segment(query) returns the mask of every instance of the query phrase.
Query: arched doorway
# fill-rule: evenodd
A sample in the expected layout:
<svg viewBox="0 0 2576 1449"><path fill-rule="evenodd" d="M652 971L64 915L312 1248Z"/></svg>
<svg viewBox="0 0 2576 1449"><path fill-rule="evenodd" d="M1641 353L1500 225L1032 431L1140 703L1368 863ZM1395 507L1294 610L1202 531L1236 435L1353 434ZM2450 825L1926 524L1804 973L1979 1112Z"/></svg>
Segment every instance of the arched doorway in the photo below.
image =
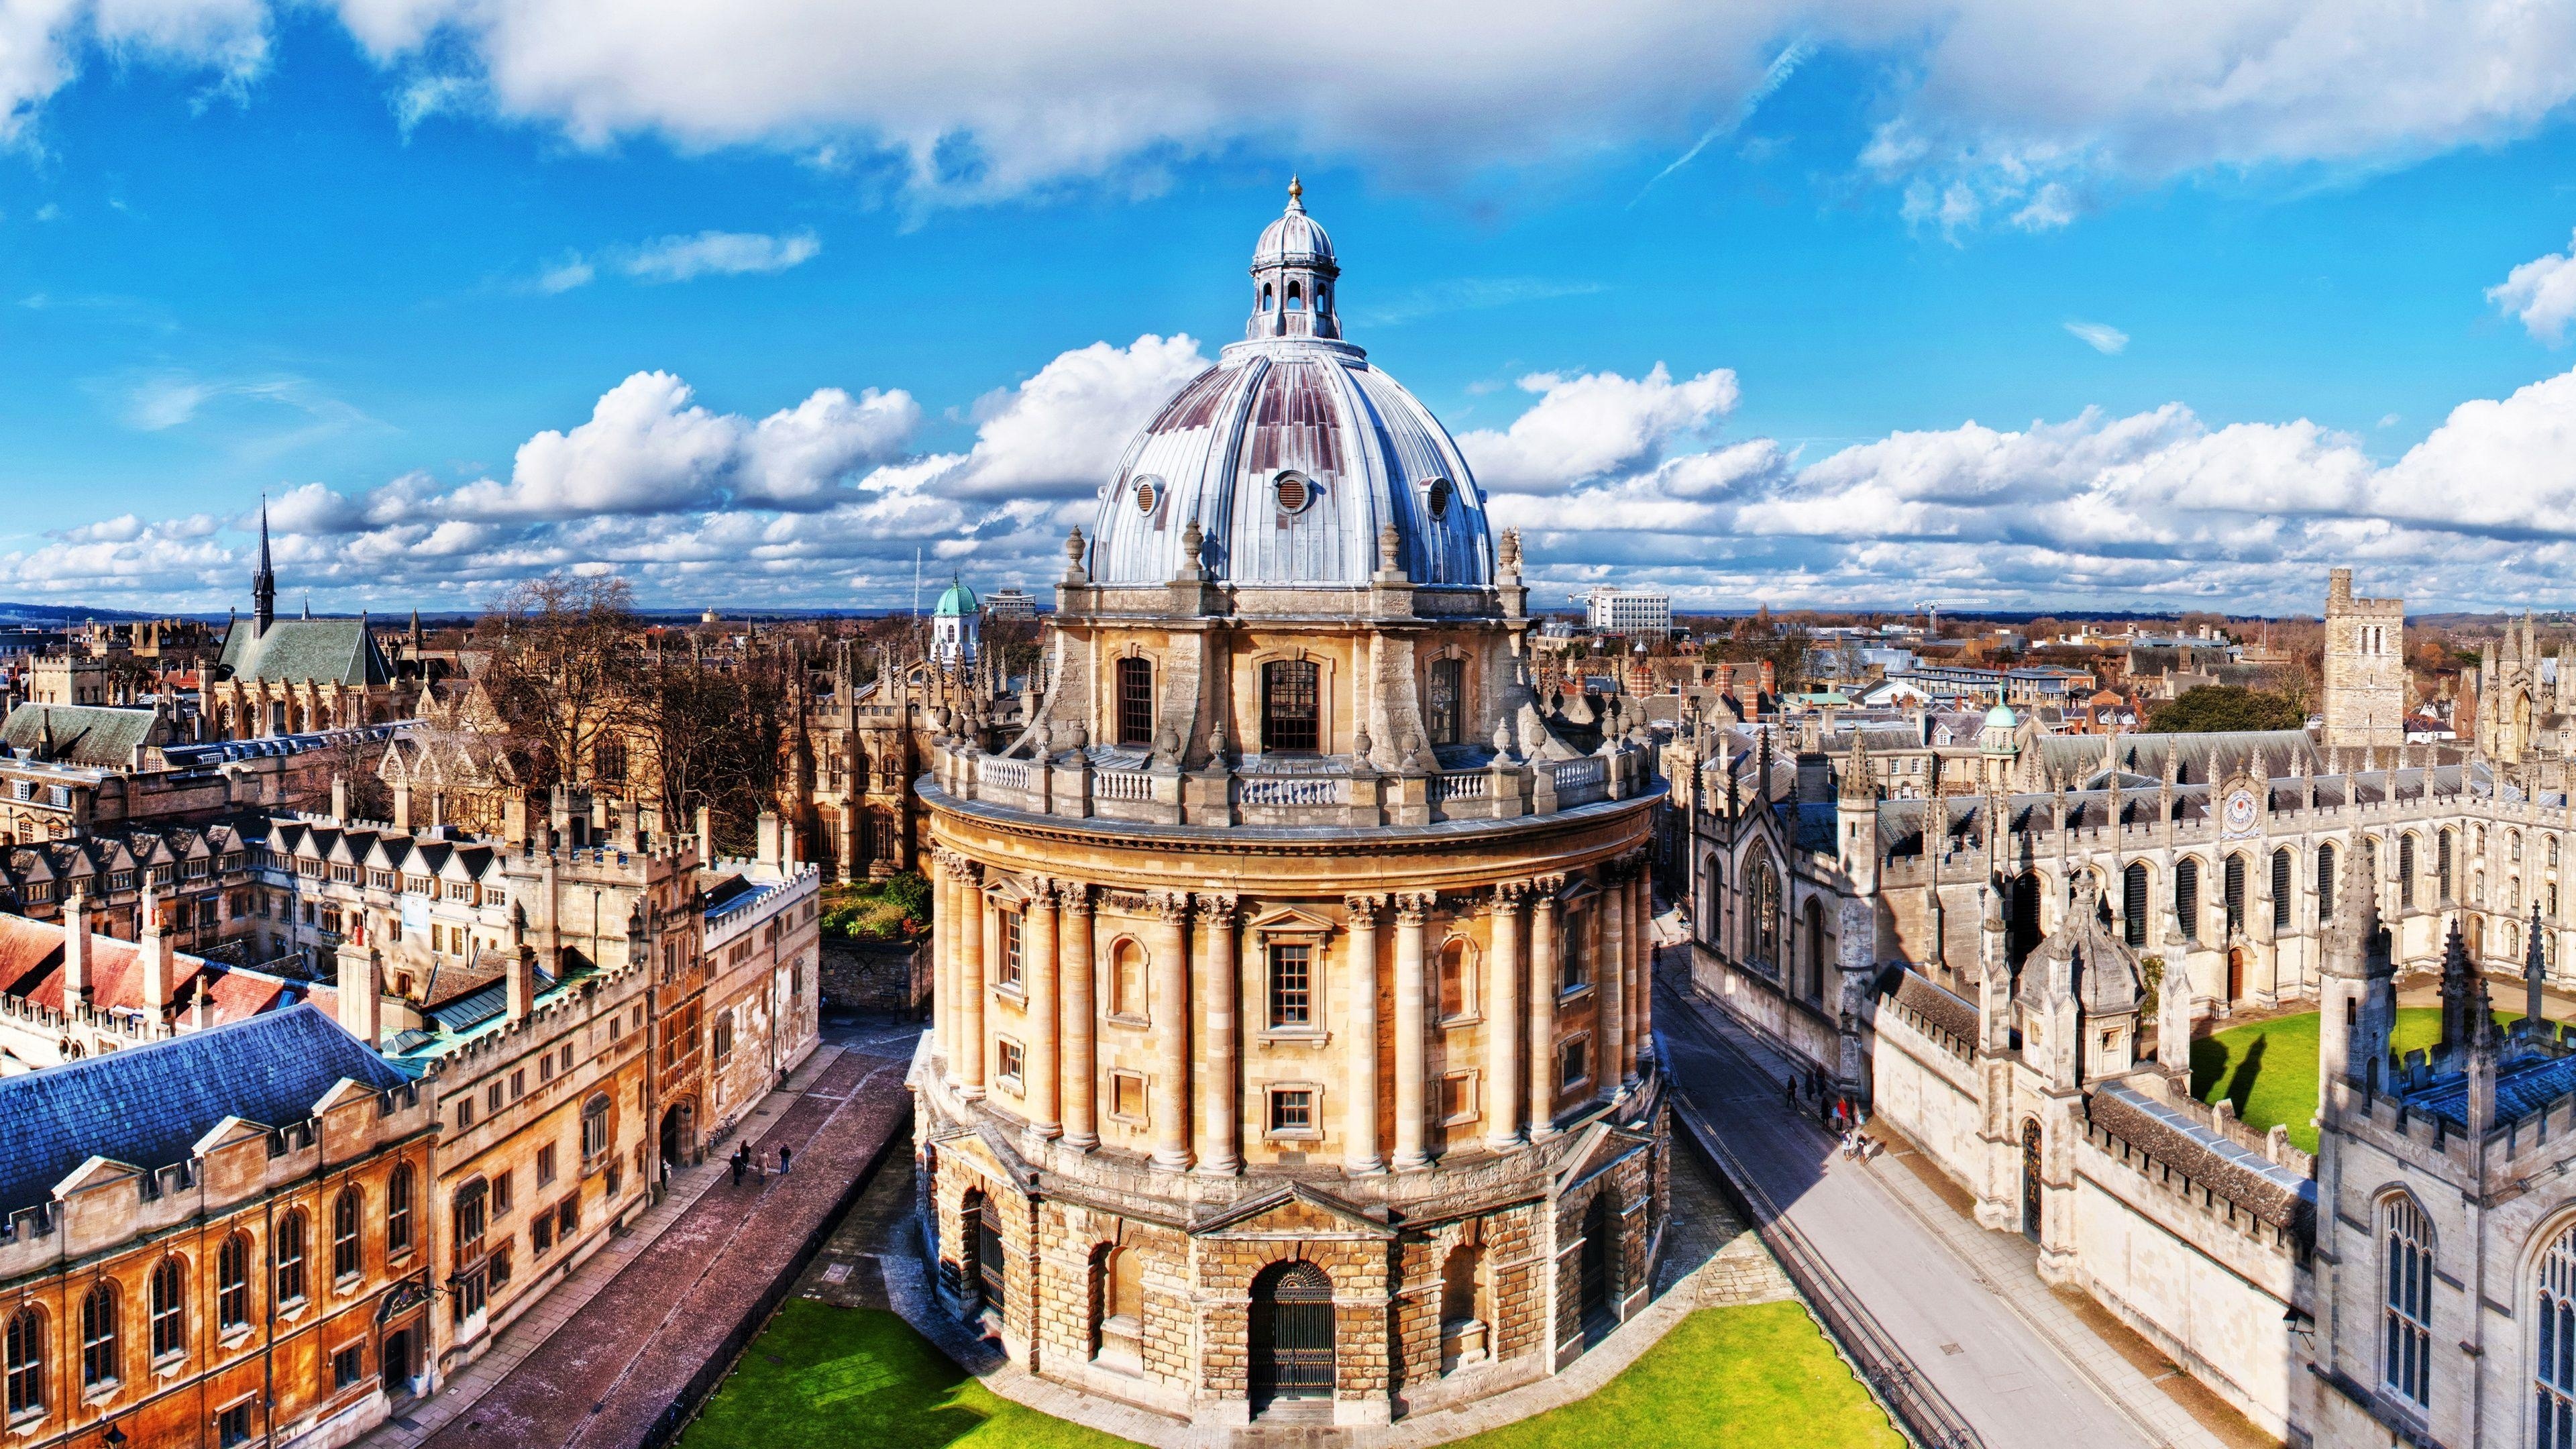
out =
<svg viewBox="0 0 2576 1449"><path fill-rule="evenodd" d="M2025 1237L2035 1242L2039 1240L2041 1232L2042 1202L2041 1127L2035 1120L2026 1120L2022 1132L2022 1230Z"/></svg>
<svg viewBox="0 0 2576 1449"><path fill-rule="evenodd" d="M687 1165L687 1155L690 1149L689 1105L681 1102L667 1109L661 1121L659 1132L659 1152L662 1161L674 1170Z"/></svg>
<svg viewBox="0 0 2576 1449"><path fill-rule="evenodd" d="M1588 1329L1595 1325L1607 1326L1613 1318L1613 1255L1616 1245L1614 1206L1611 1193L1605 1189L1595 1194L1583 1219L1583 1235L1578 1264L1578 1299L1580 1315Z"/></svg>
<svg viewBox="0 0 2576 1449"><path fill-rule="evenodd" d="M2037 874L2026 872L2014 878L2010 884L2010 902L2007 923L2007 957L2010 968L2017 974L2024 961L2042 940L2040 916L2040 883Z"/></svg>
<svg viewBox="0 0 2576 1449"><path fill-rule="evenodd" d="M2247 954L2242 947L2230 947L2227 957L2226 1004L2230 1007L2244 998Z"/></svg>
<svg viewBox="0 0 2576 1449"><path fill-rule="evenodd" d="M1249 1330L1253 1411L1258 1414L1278 1402L1331 1398L1335 1385L1335 1330L1332 1286L1326 1274L1313 1263L1296 1259L1267 1268L1254 1280Z"/></svg>
<svg viewBox="0 0 2576 1449"><path fill-rule="evenodd" d="M1811 897L1802 909L1800 933L1802 938L1803 972L1798 994L1812 1003L1821 1000L1826 961L1823 915L1819 902Z"/></svg>

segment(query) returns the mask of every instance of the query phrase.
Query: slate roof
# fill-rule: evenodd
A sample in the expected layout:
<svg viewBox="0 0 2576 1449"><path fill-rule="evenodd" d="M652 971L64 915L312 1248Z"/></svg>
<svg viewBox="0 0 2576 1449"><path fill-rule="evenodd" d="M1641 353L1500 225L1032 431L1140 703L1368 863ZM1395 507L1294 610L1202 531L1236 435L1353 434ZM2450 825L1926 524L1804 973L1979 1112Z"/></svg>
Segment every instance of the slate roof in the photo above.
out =
<svg viewBox="0 0 2576 1449"><path fill-rule="evenodd" d="M2262 1223L2314 1240L2315 1182L2194 1121L2169 1106L2116 1081L2098 1087L2085 1098L2090 1123L2173 1168L2195 1183L2252 1214Z"/></svg>
<svg viewBox="0 0 2576 1449"><path fill-rule="evenodd" d="M361 618L275 619L265 631L237 621L227 635L217 664L234 678L292 683L311 681L359 686L391 685L392 671Z"/></svg>
<svg viewBox="0 0 2576 1449"><path fill-rule="evenodd" d="M1890 994L1896 1002L1960 1043L1973 1045L1979 1038L1977 1008L1971 1003L1916 972L1907 970L1898 972L1896 986Z"/></svg>
<svg viewBox="0 0 2576 1449"><path fill-rule="evenodd" d="M188 1160L198 1139L229 1115L274 1128L309 1119L314 1105L343 1077L382 1092L409 1081L311 1004L283 1012L0 1080L0 1119L11 1129L0 1137L0 1214L50 1201L54 1186L94 1154L149 1171Z"/></svg>
<svg viewBox="0 0 2576 1449"><path fill-rule="evenodd" d="M2557 1058L2532 1056L2502 1062L2497 1071L2495 1121L2499 1123L2529 1115L2576 1091L2576 1057ZM2454 1071L2434 1078L2425 1088L2404 1097L2408 1110L2440 1117L2459 1129L2467 1127L2467 1073Z"/></svg>
<svg viewBox="0 0 2576 1449"><path fill-rule="evenodd" d="M2110 736L2045 735L2035 740L2042 770L2088 781L2103 768L2107 743L2111 760L2122 770L2160 779L2167 757L2177 755L2181 782L2207 785L2214 755L2220 779L2248 767L2259 751L2272 778L2288 777L2293 755L2305 757L2310 773L2321 773L2325 763L2304 730L2186 733L2138 733Z"/></svg>
<svg viewBox="0 0 2576 1449"><path fill-rule="evenodd" d="M164 722L153 709L94 706L67 706L31 703L18 705L0 725L0 738L21 755L39 750L50 722L53 748L41 757L81 765L130 768L137 747L157 743L155 726Z"/></svg>

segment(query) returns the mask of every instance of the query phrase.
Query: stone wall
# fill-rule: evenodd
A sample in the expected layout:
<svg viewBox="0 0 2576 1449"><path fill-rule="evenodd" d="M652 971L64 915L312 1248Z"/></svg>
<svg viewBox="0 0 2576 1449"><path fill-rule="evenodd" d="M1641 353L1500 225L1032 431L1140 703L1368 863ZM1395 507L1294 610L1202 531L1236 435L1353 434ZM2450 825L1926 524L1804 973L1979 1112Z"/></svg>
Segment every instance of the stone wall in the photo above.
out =
<svg viewBox="0 0 2576 1449"><path fill-rule="evenodd" d="M1904 1133L1944 1174L1971 1192L1979 1191L1983 1174L1978 1158L1981 1115L1974 1066L1909 1018L1910 1014L1883 998L1877 1011L1870 1100L1875 1119Z"/></svg>
<svg viewBox="0 0 2576 1449"><path fill-rule="evenodd" d="M823 940L821 956L821 1000L826 1009L915 1015L927 1009L931 983L929 954L916 942L839 941L827 937Z"/></svg>

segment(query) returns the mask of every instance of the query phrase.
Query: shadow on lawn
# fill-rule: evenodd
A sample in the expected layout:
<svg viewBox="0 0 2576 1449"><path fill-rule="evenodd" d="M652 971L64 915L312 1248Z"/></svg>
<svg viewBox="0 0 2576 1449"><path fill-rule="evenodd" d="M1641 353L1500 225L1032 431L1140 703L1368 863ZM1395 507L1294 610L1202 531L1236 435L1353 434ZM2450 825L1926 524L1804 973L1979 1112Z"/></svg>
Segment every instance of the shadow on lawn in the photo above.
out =
<svg viewBox="0 0 2576 1449"><path fill-rule="evenodd" d="M2235 1061L2231 1071L2227 1045L2213 1038L2206 1037L2193 1041L2191 1052L2193 1096L2211 1101L2210 1090L2225 1075L2224 1095L2240 1118L2244 1116L2269 1048L2269 1037L2258 1035L2246 1048L2244 1055Z"/></svg>

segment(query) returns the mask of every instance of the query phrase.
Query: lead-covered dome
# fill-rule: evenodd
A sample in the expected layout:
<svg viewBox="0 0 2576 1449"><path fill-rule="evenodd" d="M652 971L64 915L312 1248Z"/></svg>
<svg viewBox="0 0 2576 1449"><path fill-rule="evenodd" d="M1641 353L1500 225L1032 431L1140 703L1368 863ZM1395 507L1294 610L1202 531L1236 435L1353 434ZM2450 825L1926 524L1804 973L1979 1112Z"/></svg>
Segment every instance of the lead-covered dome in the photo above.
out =
<svg viewBox="0 0 2576 1449"><path fill-rule="evenodd" d="M1200 558L1211 579L1241 587L1365 587L1379 567L1379 532L1393 524L1400 567L1416 586L1483 588L1495 583L1494 550L1482 494L1452 437L1424 405L1340 336L1332 296L1338 273L1329 242L1293 190L1287 212L1263 232L1254 260L1255 295L1248 340L1225 347L1217 363L1182 387L1130 443L1095 516L1089 563L1091 582L1107 585L1167 582L1180 572L1186 526L1196 520L1204 536Z"/></svg>

